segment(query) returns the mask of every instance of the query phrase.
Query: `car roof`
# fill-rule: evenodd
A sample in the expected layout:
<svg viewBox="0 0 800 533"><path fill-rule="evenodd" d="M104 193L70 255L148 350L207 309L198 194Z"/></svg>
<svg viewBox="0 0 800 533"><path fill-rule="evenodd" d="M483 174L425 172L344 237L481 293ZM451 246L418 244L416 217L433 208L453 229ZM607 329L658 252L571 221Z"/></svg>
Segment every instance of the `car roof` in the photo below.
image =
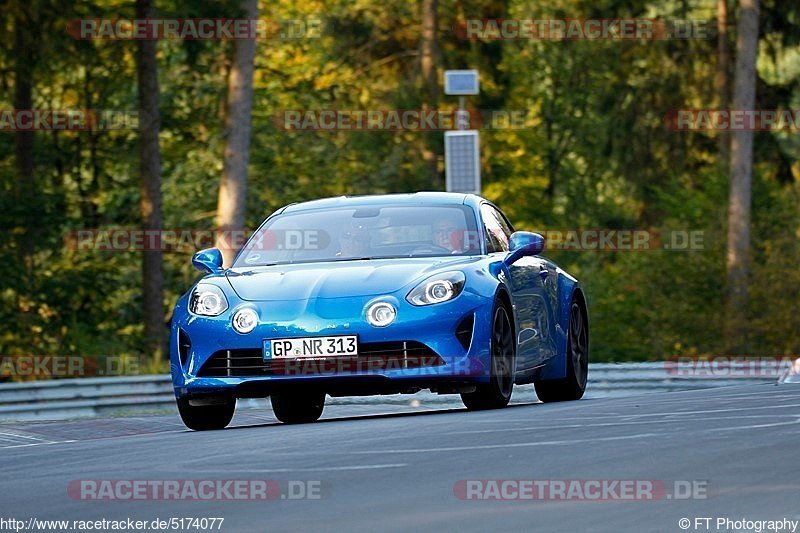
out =
<svg viewBox="0 0 800 533"><path fill-rule="evenodd" d="M472 204L475 200L484 201L480 197L470 194L446 192L418 192L406 194L393 194L333 197L291 204L280 211L285 213L327 208L386 205L455 205Z"/></svg>

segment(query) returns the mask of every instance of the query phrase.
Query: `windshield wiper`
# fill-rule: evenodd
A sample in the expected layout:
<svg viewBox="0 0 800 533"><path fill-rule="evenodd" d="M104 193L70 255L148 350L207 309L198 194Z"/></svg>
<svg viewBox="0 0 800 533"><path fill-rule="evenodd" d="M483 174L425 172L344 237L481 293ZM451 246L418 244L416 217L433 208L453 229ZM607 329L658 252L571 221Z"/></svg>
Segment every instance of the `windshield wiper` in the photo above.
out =
<svg viewBox="0 0 800 533"><path fill-rule="evenodd" d="M346 258L342 259L333 259L332 262L336 262L355 261L364 261L373 260L373 258L372 257L368 257L363 257Z"/></svg>

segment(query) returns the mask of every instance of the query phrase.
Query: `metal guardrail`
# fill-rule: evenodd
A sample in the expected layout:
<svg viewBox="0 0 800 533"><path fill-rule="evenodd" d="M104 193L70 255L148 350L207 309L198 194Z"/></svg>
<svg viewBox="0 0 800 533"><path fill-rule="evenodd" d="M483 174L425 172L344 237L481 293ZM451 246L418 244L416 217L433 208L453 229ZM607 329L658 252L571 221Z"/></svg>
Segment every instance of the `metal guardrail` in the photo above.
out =
<svg viewBox="0 0 800 533"><path fill-rule="evenodd" d="M150 409L167 409L174 406L174 397L170 377L162 375L145 375L141 376L65 379L0 384L0 420L40 420L74 418L119 413L127 411L139 412Z"/></svg>
<svg viewBox="0 0 800 533"><path fill-rule="evenodd" d="M0 420L52 420L124 414L139 414L156 411L176 411L171 379L163 374L136 376L66 379L0 384ZM762 383L771 381L766 378L711 379L705 377L686 377L669 375L663 362L650 363L596 363L590 365L587 397L619 396L639 393L697 389L756 382ZM386 396L331 398L328 404L409 404L409 396ZM420 393L414 397L425 404L445 404L457 401L457 397ZM535 394L531 387L515 389L514 400L521 401L535 400Z"/></svg>

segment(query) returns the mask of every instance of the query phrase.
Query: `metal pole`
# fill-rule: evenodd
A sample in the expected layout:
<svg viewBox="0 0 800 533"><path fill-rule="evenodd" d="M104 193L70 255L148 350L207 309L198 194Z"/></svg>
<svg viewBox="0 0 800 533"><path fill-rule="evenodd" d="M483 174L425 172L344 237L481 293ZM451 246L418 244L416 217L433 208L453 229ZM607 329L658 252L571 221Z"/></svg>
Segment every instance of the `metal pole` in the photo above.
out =
<svg viewBox="0 0 800 533"><path fill-rule="evenodd" d="M465 97L463 96L459 96L459 108L456 117L456 128L459 130L467 130L469 126L469 115L467 111L466 112Z"/></svg>

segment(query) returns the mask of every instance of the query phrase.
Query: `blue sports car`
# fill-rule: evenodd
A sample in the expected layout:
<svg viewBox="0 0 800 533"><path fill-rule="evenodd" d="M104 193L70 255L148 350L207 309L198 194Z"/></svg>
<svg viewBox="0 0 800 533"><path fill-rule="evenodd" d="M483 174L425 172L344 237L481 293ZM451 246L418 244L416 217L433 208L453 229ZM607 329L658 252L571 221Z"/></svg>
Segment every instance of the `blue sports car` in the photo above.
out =
<svg viewBox="0 0 800 533"><path fill-rule="evenodd" d="M186 426L194 430L221 429L230 423L237 398L270 397L276 418L285 423L311 422L321 417L326 395L339 396L410 393L424 389L443 394L459 394L469 410L499 408L508 405L514 384L534 383L538 398L545 402L581 399L587 382L589 335L586 299L579 281L540 255L545 243L540 234L517 231L497 206L474 194L426 193L332 198L287 205L268 217L242 248L230 268L224 269L219 249L197 252L192 263L205 274L178 302L173 315L170 340L171 371L179 412Z"/></svg>

